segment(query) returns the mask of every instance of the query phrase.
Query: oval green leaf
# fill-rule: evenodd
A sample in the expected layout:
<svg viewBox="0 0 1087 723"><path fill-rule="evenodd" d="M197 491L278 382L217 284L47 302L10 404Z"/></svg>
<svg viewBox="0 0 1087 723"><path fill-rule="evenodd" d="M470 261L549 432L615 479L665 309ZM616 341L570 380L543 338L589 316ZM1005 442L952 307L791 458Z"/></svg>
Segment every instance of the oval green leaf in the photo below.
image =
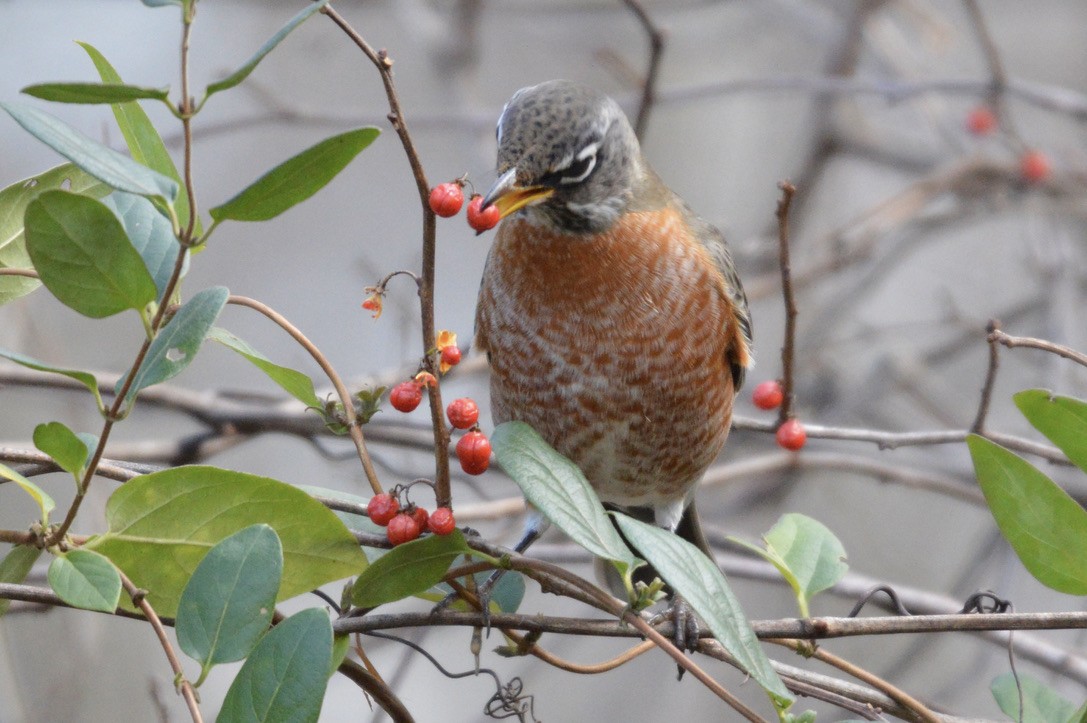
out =
<svg viewBox="0 0 1087 723"><path fill-rule="evenodd" d="M214 220L259 221L271 219L312 196L329 182L378 136L379 130L374 127L365 127L331 137L304 151L274 168L227 202L209 211Z"/></svg>
<svg viewBox="0 0 1087 723"><path fill-rule="evenodd" d="M433 535L397 546L373 562L356 580L352 588L352 601L355 606L369 608L424 592L439 582L458 555L472 553L460 531L456 529L452 534L444 536Z"/></svg>
<svg viewBox="0 0 1087 723"><path fill-rule="evenodd" d="M332 512L298 488L276 480L209 466L186 466L138 476L113 492L105 509L109 531L84 545L107 556L140 587L149 591L149 599L160 614L171 617L176 611L182 590L207 552L223 539L251 525L265 523L273 528L281 541L284 556L283 579L276 599L281 601L329 582L360 573L366 561L354 537Z"/></svg>
<svg viewBox="0 0 1087 723"><path fill-rule="evenodd" d="M1087 472L1087 403L1075 398L1053 395L1050 391L1042 389L1033 389L1020 392L1013 396L1016 405L1032 425L1063 451L1070 460L1083 471Z"/></svg>
<svg viewBox="0 0 1087 723"><path fill-rule="evenodd" d="M1042 583L1055 590L1074 595L1087 595L1087 511L1044 474L1012 452L980 436L969 435L967 441L977 477L989 507L1001 531L1029 572Z"/></svg>
<svg viewBox="0 0 1087 723"><path fill-rule="evenodd" d="M178 310L174 317L160 330L153 341L126 394L124 403L126 408L132 403L139 391L172 378L185 369L194 359L227 300L229 293L225 287L211 287L196 294ZM123 377L118 383L119 390L124 381Z"/></svg>
<svg viewBox="0 0 1087 723"><path fill-rule="evenodd" d="M491 439L496 456L503 469L520 487L527 500L573 540L594 555L612 561L626 579L639 562L622 540L609 520L599 499L578 467L551 447L529 425L522 422L508 422L497 426Z"/></svg>
<svg viewBox="0 0 1087 723"><path fill-rule="evenodd" d="M990 685L991 692L1000 708L1011 720L1023 723L1063 723L1071 720L1076 711L1075 705L1040 681L1028 675L1020 673L1018 687L1014 675L1009 672L996 677ZM1022 690L1022 717L1020 720L1020 686Z"/></svg>
<svg viewBox="0 0 1087 723"><path fill-rule="evenodd" d="M111 210L95 199L64 191L48 191L26 206L25 227L27 249L42 282L57 299L79 313L92 318L104 318L128 309L141 310L155 298L155 285L142 259L126 235L121 223Z"/></svg>
<svg viewBox="0 0 1087 723"><path fill-rule="evenodd" d="M37 425L33 433L33 442L38 449L48 455L64 470L72 474L78 480L81 476L90 451L84 441L61 422L51 422Z"/></svg>
<svg viewBox="0 0 1087 723"><path fill-rule="evenodd" d="M146 99L168 101L168 88L159 89L127 85L117 83L66 82L37 84L24 87L21 92L44 100L64 103L81 104L109 104Z"/></svg>
<svg viewBox="0 0 1087 723"><path fill-rule="evenodd" d="M156 298L160 301L175 267L181 248L173 232L171 223L160 213L150 201L141 196L117 191L102 199L102 203L119 217L129 241L139 254L154 282L157 292ZM188 260L186 256L182 273L187 269Z"/></svg>
<svg viewBox="0 0 1087 723"><path fill-rule="evenodd" d="M245 80L265 56L273 50L286 36L303 22L315 13L320 11L331 0L320 0L309 5L299 12L290 20L274 35L260 47L256 53L241 67L224 79L211 84L207 88L205 95L209 97L215 93L236 86Z"/></svg>
<svg viewBox="0 0 1087 723"><path fill-rule="evenodd" d="M846 554L843 546L836 536L820 522L799 513L786 513L764 536L768 549L785 564L788 573L787 577L798 595L802 595L807 608L807 602L816 594L832 586L842 578L849 569L845 561Z"/></svg>
<svg viewBox="0 0 1087 723"><path fill-rule="evenodd" d="M31 497L37 504L41 513L41 521L43 525L48 525L48 515L56 506L54 500L38 486L22 475L6 465L0 464L0 476L13 482Z"/></svg>
<svg viewBox="0 0 1087 723"><path fill-rule="evenodd" d="M176 631L179 645L184 652L199 662L204 673L214 665L242 660L250 653L271 623L283 569L283 551L278 537L270 525L260 524L245 528L216 544L200 562L181 595L176 618Z"/></svg>
<svg viewBox="0 0 1087 723"><path fill-rule="evenodd" d="M707 624L720 644L733 655L740 667L765 689L783 707L795 700L772 667L739 604L720 569L701 550L669 531L641 522L623 514L616 513L615 517L624 535L673 588L683 597Z"/></svg>
<svg viewBox="0 0 1087 723"><path fill-rule="evenodd" d="M100 411L105 410L99 389L97 379L90 373L53 366L19 353L0 348L0 356L8 359L22 366L38 371L57 374L70 378L84 385L93 395Z"/></svg>
<svg viewBox="0 0 1087 723"><path fill-rule="evenodd" d="M23 582L42 552L39 548L31 546L13 546L0 562L0 583L19 584ZM6 599L0 599L0 618L6 613L10 606L12 600Z"/></svg>
<svg viewBox="0 0 1087 723"><path fill-rule="evenodd" d="M172 203L177 197L179 186L175 181L95 141L51 115L26 105L0 102L0 107L26 130L89 174L116 189L146 196L159 196Z"/></svg>
<svg viewBox="0 0 1087 723"><path fill-rule="evenodd" d="M62 189L99 199L113 190L68 162L30 178L19 181L0 191L0 268L13 268L32 269L33 264L26 251L24 231L24 218L26 206L45 191ZM40 285L39 279L20 276L6 275L0 277L0 305L30 293Z"/></svg>
<svg viewBox="0 0 1087 723"><path fill-rule="evenodd" d="M117 569L107 558L95 552L82 549L76 549L55 557L49 567L47 575L50 585L56 594L68 604L80 608L110 613L117 609L121 588L121 579Z"/></svg>
<svg viewBox="0 0 1087 723"><path fill-rule="evenodd" d="M171 179L180 186L182 185L180 175L159 134L146 113L136 101L124 102L111 105L118 126L125 140L132 159ZM90 44L77 41L90 57L104 83L122 84L122 79L105 57ZM187 193L179 193L175 202L177 214L183 226L188 223L190 213ZM200 224L198 219L196 231L200 233Z"/></svg>
<svg viewBox="0 0 1087 723"><path fill-rule="evenodd" d="M217 719L218 723L308 723L317 721L327 685L333 645L332 627L327 614L319 608L310 608L297 613L276 626L263 637L241 668L228 691Z"/></svg>
<svg viewBox="0 0 1087 723"><path fill-rule="evenodd" d="M316 395L312 379L300 371L274 363L243 340L223 328L213 328L207 337L233 350L248 360L263 372L282 389L308 407L322 408L322 402Z"/></svg>

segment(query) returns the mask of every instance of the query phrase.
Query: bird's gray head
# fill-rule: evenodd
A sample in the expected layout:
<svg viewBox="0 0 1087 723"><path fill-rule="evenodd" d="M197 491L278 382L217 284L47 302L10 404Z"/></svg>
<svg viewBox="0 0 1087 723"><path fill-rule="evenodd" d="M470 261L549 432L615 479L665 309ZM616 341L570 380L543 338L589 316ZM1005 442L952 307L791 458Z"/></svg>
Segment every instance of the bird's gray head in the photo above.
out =
<svg viewBox="0 0 1087 723"><path fill-rule="evenodd" d="M642 172L639 146L631 126L618 104L610 98L586 86L567 80L554 80L518 90L504 107L497 126L498 153L497 164L498 179L485 198L485 203L497 205L502 217L521 211L532 221L566 232L592 233L607 230L630 201L634 185Z"/></svg>

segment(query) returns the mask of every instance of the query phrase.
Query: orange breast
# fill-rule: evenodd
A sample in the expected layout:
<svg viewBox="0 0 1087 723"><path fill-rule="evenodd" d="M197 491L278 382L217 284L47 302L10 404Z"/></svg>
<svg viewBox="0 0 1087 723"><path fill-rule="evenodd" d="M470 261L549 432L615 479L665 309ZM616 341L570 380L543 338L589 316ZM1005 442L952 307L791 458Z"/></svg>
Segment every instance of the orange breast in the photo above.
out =
<svg viewBox="0 0 1087 723"><path fill-rule="evenodd" d="M712 261L674 210L629 213L610 231L592 236L560 236L520 219L507 220L500 229L485 270L477 316L477 338L491 357L491 405L495 421L520 420L528 423L561 452L577 462L603 500L624 504L662 504L685 495L720 451L727 435L733 398L732 380L726 355L731 309L721 290L721 278Z"/></svg>

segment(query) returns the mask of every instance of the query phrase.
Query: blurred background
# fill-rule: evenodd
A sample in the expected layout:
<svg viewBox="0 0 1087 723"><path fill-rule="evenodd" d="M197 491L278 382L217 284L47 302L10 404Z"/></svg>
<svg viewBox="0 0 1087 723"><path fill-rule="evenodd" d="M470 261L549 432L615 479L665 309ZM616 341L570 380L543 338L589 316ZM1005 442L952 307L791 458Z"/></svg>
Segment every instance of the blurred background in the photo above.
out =
<svg viewBox="0 0 1087 723"><path fill-rule="evenodd" d="M926 0L642 0L641 6L664 38L656 89L643 138L645 153L665 181L728 236L753 307L757 365L737 407L738 427L698 499L716 540L728 534L754 541L784 512L802 512L830 526L847 549L852 575L813 603L814 615L845 615L868 585L890 583L919 612L955 612L976 589L992 589L1022 612L1083 610L1083 600L1051 592L1033 580L1004 542L979 497L963 443L880 450L873 442L813 438L796 458L780 450L760 426L774 417L751 406L749 388L781 374L783 313L774 212L783 178L798 185L791 232L798 318L796 373L798 413L808 425L900 432L968 429L974 421L988 361L985 323L999 317L1006 331L1087 349L1084 219L1087 214L1087 4L1077 0L955 2ZM380 320L359 308L366 287L394 269L420 269L422 213L404 153L388 123L383 85L370 63L327 18L315 16L283 42L240 88L213 97L194 122L196 192L202 210L226 200L272 166L329 135L370 123L383 135L320 194L267 224L224 224L190 266L187 294L216 283L265 302L303 329L354 387L407 379L422 352L416 296L409 281L395 279ZM650 57L650 40L633 9L619 0L342 1L335 6L372 45L390 52L405 116L432 185L466 174L480 191L493 181L494 121L513 90L550 78L569 77L599 87L635 115ZM16 607L0 624L0 721L186 720L166 662L148 627L99 615ZM96 45L130 84L178 87L178 11L115 0L0 0L0 99L9 101L28 83L98 79L77 39ZM606 676L574 676L529 660L494 656L498 634L485 641L482 663L506 682L519 675L540 720L728 720L718 700L660 654L649 654ZM825 646L948 713L999 719L988 682L1008 669L1006 637L948 634L831 640ZM117 373L128 366L142 334L133 314L91 323L40 291L0 309L0 345L61 365ZM366 480L341 440L237 434L218 437L203 450L212 464L368 496ZM240 65L304 3L206 0L199 4L190 63L195 93ZM451 681L418 654L394 642L366 639L367 654L419 720L478 720L495 684L488 676ZM460 217L438 222L437 324L471 340L475 297L491 234L476 237ZM0 365L0 447L30 448L33 426L56 418L78 431L95 431L101 422L86 395L35 387ZM987 428L1041 441L1014 409L1010 394L1035 385L1083 397L1085 370L1036 350L1003 350ZM432 474L425 407L408 416L385 409L367 429L384 486ZM1087 657L1080 632L1017 633L1018 668L1050 683L1078 705L1086 697ZM216 400L273 405L277 390L240 357L211 344L173 386ZM206 430L189 415L146 404L115 431L107 456L164 465L182 441ZM516 487L496 469L469 481L454 467L458 520L511 545L522 523L497 502L517 498ZM791 591L723 543L720 557L750 618L796 617ZM311 360L275 326L245 309L227 308L219 322L277 362L319 375ZM0 188L56 165L61 160L5 116L0 117ZM468 629L406 630L454 673L472 669ZM351 683L333 677L321 721L381 720ZM89 135L123 147L108 107L53 105L47 109ZM627 647L620 642L545 636L543 646L581 664L605 660ZM443 397L474 396L486 412L486 365L471 354L443 383ZM105 529L100 512L114 483L100 479L74 530L87 535ZM585 609L530 587L522 612L580 615ZM704 660L716 678L768 714L761 694L730 667ZM213 716L238 666L221 666L201 690L205 715ZM552 534L537 549L591 577L587 558ZM998 89L999 128L988 135L970 132L968 119ZM1031 148L1044 153L1051 170L1037 183L1023 180L1020 158ZM181 127L166 110L145 105L179 159ZM0 527L20 530L32 512L22 501L0 505ZM1044 468L1076 495L1087 494L1084 476L1053 464ZM46 476L40 482L63 506L71 496L70 480ZM831 671L775 648L772 657L825 674ZM827 721L848 717L843 711L803 700Z"/></svg>

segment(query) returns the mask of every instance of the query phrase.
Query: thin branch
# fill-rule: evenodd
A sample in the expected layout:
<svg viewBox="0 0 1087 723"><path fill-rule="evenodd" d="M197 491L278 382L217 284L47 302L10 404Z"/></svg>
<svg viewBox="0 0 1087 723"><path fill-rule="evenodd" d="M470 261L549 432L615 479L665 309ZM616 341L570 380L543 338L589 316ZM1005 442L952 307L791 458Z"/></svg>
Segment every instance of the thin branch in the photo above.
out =
<svg viewBox="0 0 1087 723"><path fill-rule="evenodd" d="M184 676L184 671L168 637L164 625L146 598L146 592L137 588L127 576L119 572L123 586L132 599L133 604L141 609L148 622L154 630L164 650L166 656L175 675L175 684L187 703L193 723L202 723L203 719L199 707L196 692L192 685Z"/></svg>
<svg viewBox="0 0 1087 723"><path fill-rule="evenodd" d="M782 193L777 208L776 215L778 220L779 238L779 262L782 284L782 291L785 310L785 320L784 339L781 352L782 362L782 382L784 399L779 411L778 424L782 423L793 416L794 390L793 368L797 310L794 297L791 276L791 268L789 254L789 226L788 219L789 209L796 190L790 182L784 181L778 184Z"/></svg>
<svg viewBox="0 0 1087 723"><path fill-rule="evenodd" d="M344 409L349 434L356 448L359 458L374 494L382 493L382 489L365 444L362 428L355 416L355 407L350 393L337 373L323 353L296 327L280 314L263 303L245 296L231 295L227 303L244 306L256 310L271 320L283 329L303 347L320 366L335 388Z"/></svg>
<svg viewBox="0 0 1087 723"><path fill-rule="evenodd" d="M414 719L410 712L403 703L385 683L373 675L362 666L351 660L345 659L338 668L338 672L355 683L370 696L374 698L385 712L397 723L411 723Z"/></svg>
<svg viewBox="0 0 1087 723"><path fill-rule="evenodd" d="M991 319L987 327L989 352L987 373L983 385L979 404L976 416L970 430L974 434L982 435L985 431L985 424L989 410L999 364L999 349L992 335L999 330L999 320Z"/></svg>
<svg viewBox="0 0 1087 723"><path fill-rule="evenodd" d="M376 67L382 79L390 110L388 117L402 144L415 180L423 214L422 273L419 279L419 292L421 311L421 327L425 370L439 378L436 354L431 351L435 346L436 330L434 316L434 296L436 245L436 218L429 206L429 187L422 164L407 126L392 77L393 62L384 50L375 51L357 31L329 4L320 10L342 29ZM436 472L436 507L451 507L448 449L451 435L445 424L440 385L428 387L434 438L434 453Z"/></svg>
<svg viewBox="0 0 1087 723"><path fill-rule="evenodd" d="M940 718L915 698L883 679L860 667L821 648L812 649L795 640L772 639L767 642L784 646L804 655L809 655L836 668L882 692L920 719L924 723L941 723Z"/></svg>
<svg viewBox="0 0 1087 723"><path fill-rule="evenodd" d="M651 110L656 98L656 88L658 81L660 64L663 52L665 33L655 25L652 19L638 0L622 0L623 4L627 6L635 15L647 35L650 45L650 50L648 66L644 77L641 82L642 90L634 127L635 133L639 140L643 139Z"/></svg>
<svg viewBox="0 0 1087 723"><path fill-rule="evenodd" d="M989 334L989 341L998 343L1009 348L1021 347L1038 349L1049 352L1087 367L1087 355L1065 346L1044 340L1030 337L1010 336L998 328L994 328Z"/></svg>

